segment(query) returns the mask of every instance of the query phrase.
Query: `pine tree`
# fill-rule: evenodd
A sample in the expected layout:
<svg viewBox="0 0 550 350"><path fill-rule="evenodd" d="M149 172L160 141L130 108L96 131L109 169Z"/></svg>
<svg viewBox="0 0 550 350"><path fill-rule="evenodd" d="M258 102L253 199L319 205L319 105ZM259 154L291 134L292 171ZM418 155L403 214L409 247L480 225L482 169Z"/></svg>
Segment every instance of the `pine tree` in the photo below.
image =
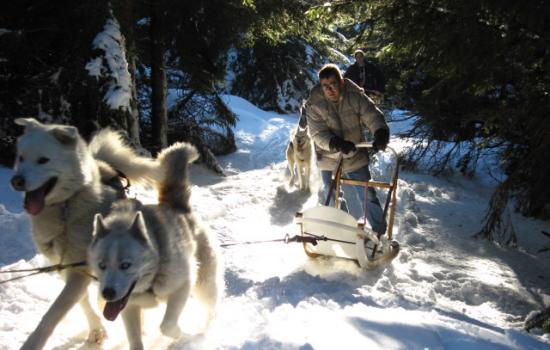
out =
<svg viewBox="0 0 550 350"><path fill-rule="evenodd" d="M125 45L124 38L118 35L120 28L107 2L92 3L92 2L77 3L66 1L51 2L38 0L9 3L2 9L2 21L5 32L0 37L0 45L4 50L0 68L5 73L0 77L1 85L3 125L8 135L18 134L19 130L13 127L12 120L16 118L33 116L47 122L69 123L77 126L84 137L88 137L100 127L111 126L126 131L128 127L129 106L132 97L121 98L125 92L120 90L126 64ZM102 46L100 35L108 28L113 31L112 44L120 50L116 60L106 56L112 52ZM123 100L123 106L118 105ZM112 63L118 64L115 68Z"/></svg>

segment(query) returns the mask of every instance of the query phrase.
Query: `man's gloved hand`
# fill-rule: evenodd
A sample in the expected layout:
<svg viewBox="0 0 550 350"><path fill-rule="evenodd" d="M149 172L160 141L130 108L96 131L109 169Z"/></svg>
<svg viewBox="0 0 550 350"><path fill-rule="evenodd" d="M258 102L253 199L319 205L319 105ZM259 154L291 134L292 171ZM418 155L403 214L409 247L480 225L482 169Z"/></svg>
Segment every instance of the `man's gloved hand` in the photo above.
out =
<svg viewBox="0 0 550 350"><path fill-rule="evenodd" d="M356 150L354 143L343 139L337 136L335 136L330 140L329 144L329 148L333 151L337 152L341 152L345 154L347 154Z"/></svg>
<svg viewBox="0 0 550 350"><path fill-rule="evenodd" d="M375 133L374 135L373 148L376 152L385 150L387 145L389 141L389 131L385 129L378 129Z"/></svg>

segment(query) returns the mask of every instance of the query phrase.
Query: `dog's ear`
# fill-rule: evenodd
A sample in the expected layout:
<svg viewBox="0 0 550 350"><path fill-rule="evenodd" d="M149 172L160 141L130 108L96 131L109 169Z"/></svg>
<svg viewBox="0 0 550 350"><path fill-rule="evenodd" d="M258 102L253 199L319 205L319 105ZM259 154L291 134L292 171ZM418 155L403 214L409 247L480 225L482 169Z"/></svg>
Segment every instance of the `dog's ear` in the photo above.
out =
<svg viewBox="0 0 550 350"><path fill-rule="evenodd" d="M35 128L40 127L43 125L41 123L34 118L18 118L14 120L14 123L18 125L26 127L25 128L25 130L28 128Z"/></svg>
<svg viewBox="0 0 550 350"><path fill-rule="evenodd" d="M298 125L300 129L305 129L307 126L307 120L305 114L302 114L300 117Z"/></svg>
<svg viewBox="0 0 550 350"><path fill-rule="evenodd" d="M62 126L51 129L51 133L62 145L71 146L76 144L78 139L78 131L75 127L71 126Z"/></svg>
<svg viewBox="0 0 550 350"><path fill-rule="evenodd" d="M130 227L130 231L131 235L141 243L145 245L149 245L150 244L146 226L145 223L142 212L138 210L133 220L132 226Z"/></svg>
<svg viewBox="0 0 550 350"><path fill-rule="evenodd" d="M109 233L109 232L105 226L102 215L98 213L94 216L93 238L92 246L98 239L99 239L103 237Z"/></svg>

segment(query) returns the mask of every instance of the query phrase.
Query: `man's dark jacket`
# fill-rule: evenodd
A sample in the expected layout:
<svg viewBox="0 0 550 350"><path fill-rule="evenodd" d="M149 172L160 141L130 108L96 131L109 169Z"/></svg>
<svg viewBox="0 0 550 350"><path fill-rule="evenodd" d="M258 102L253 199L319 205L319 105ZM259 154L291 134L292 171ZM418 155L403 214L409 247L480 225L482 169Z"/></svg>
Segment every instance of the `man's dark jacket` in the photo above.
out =
<svg viewBox="0 0 550 350"><path fill-rule="evenodd" d="M343 76L351 80L361 87L367 92L371 90L377 91L383 93L385 90L385 83L383 75L379 69L371 62L364 60L364 66L360 67L356 62L349 67ZM361 68L365 70L365 84L362 86L360 83L360 72Z"/></svg>

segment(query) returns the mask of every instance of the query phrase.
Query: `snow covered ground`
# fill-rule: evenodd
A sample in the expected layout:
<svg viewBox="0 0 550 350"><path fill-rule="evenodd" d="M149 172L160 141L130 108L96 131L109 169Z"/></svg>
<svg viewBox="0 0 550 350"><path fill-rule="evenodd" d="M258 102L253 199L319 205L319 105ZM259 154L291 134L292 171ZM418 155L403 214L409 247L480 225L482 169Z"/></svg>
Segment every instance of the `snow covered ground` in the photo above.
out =
<svg viewBox="0 0 550 350"><path fill-rule="evenodd" d="M199 305L191 301L181 317L181 326L190 336L174 341L161 335L158 327L162 313L161 309L146 310L144 344L150 349L409 349L550 349L549 335L529 334L521 329L525 316L550 304L550 257L548 253L537 253L546 238L539 231L548 229L550 223L513 216L519 248L511 249L470 238L480 227L491 190L483 179L467 179L457 176L435 178L426 174L402 172L399 180L398 205L393 237L401 243L401 252L391 265L383 269L365 272L352 262L333 259L309 259L300 244L269 243L233 246L221 249L225 265L226 292L217 317L206 334L195 334L201 322L202 313ZM192 201L197 212L221 242L279 239L297 233L293 220L295 212L317 205L319 193L302 193L288 186L284 154L289 132L297 123L297 116L263 112L239 97L225 95L225 100L240 119L235 130L239 148L237 152L220 159L228 177L219 177L197 164L192 167L193 196ZM55 274L42 274L0 285L0 349L17 349L33 329L59 292L63 283ZM6 270L41 266L48 264L41 256L37 256L30 240L30 225L26 214L22 212L21 197L9 188L10 169L0 168L0 268ZM47 345L47 349L85 349L86 325L82 313L75 307L56 329ZM113 323L104 321L110 336L102 349L124 349L128 346L120 318ZM391 146L401 150L407 141L392 137ZM384 153L377 164L381 170L387 159ZM155 198L153 193L140 193L145 200ZM405 126L394 123L389 126L394 131ZM314 184L318 189L320 177L314 176ZM0 280L15 276L3 273Z"/></svg>

